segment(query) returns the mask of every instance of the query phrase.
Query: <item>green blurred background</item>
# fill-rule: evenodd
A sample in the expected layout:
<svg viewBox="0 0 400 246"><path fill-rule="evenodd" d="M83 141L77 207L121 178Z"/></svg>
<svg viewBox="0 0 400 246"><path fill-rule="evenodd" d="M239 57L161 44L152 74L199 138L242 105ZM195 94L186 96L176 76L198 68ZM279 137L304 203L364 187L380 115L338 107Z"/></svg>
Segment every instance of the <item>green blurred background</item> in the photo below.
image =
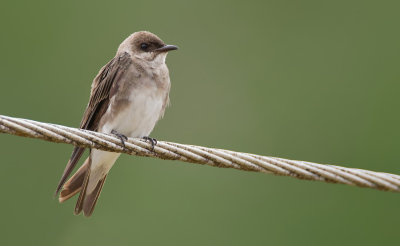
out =
<svg viewBox="0 0 400 246"><path fill-rule="evenodd" d="M400 64L399 1L199 1L3 1L0 11L1 38L0 43L0 114L78 127L89 96L90 83L100 67L113 57L120 42L136 30L149 30L160 36L167 43L179 45L180 50L170 54L167 60L172 80L171 105L151 135L157 139L222 148L246 152L396 173L400 173L399 168L399 90ZM295 245L388 245L398 243L400 223L400 198L399 194L248 172L122 155L112 170L93 216L89 219L72 215L75 199L60 205L52 194L72 150L72 146L1 134L0 139L1 170L0 188L1 196L0 245Z"/></svg>

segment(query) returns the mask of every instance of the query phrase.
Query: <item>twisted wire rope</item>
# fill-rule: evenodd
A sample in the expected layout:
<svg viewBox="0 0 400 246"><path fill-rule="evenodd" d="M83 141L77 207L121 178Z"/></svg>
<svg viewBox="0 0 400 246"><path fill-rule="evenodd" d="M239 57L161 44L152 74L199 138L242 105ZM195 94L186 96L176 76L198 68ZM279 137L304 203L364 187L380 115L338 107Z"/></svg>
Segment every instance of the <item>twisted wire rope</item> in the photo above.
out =
<svg viewBox="0 0 400 246"><path fill-rule="evenodd" d="M72 144L76 146L99 149L107 151L126 153L125 154L149 157L154 157L167 160L177 160L185 162L250 171L268 173L284 176L289 176L302 179L345 184L354 186L365 187L388 191L400 192L400 176L393 174L339 166L313 163L311 162L264 156L221 149L203 147L203 146L188 145L170 142L158 141L156 146L152 148L151 144L141 139L133 138L129 138L125 143L125 148L121 144L121 140L114 135L101 133L54 124L39 122L31 120L0 115L0 132L32 138L37 138L52 142Z"/></svg>

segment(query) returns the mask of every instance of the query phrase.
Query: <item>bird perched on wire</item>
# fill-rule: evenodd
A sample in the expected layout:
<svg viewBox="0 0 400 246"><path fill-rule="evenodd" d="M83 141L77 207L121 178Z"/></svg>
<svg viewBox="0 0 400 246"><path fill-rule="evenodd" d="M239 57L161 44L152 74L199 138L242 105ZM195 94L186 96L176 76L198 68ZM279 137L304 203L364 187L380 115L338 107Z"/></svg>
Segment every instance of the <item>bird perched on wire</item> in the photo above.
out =
<svg viewBox="0 0 400 246"><path fill-rule="evenodd" d="M79 128L105 133L112 133L121 139L121 145L129 137L143 138L150 141L153 146L158 142L149 136L157 121L163 116L165 109L169 102L170 81L168 69L165 62L168 51L179 49L174 45L166 45L158 36L146 31L140 31L132 34L121 43L114 58L101 68L98 74L93 80L89 102ZM68 177L73 170L83 153L85 149L81 147L75 147L56 190L56 196L60 191L59 201L63 202L80 192L75 208L75 214L83 212L85 216L90 216L93 212L108 173L120 154L91 148L89 156L73 176L67 181Z"/></svg>

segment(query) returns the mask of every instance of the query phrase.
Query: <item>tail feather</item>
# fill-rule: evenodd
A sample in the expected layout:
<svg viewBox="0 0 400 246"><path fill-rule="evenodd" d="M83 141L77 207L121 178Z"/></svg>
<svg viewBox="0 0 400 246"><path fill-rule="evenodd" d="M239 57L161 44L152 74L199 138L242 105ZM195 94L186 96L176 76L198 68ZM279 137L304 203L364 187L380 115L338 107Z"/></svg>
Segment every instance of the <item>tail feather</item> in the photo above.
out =
<svg viewBox="0 0 400 246"><path fill-rule="evenodd" d="M89 194L86 193L83 202L83 212L85 216L90 217L93 212L98 199L105 181L107 176L106 174L102 179L99 180L94 190Z"/></svg>
<svg viewBox="0 0 400 246"><path fill-rule="evenodd" d="M61 203L67 200L72 197L80 191L81 191L89 164L89 158L87 158L84 163L77 171L64 185L60 193L59 198L59 202Z"/></svg>
<svg viewBox="0 0 400 246"><path fill-rule="evenodd" d="M76 203L75 209L74 211L75 215L79 215L82 210L82 208L88 183L91 169L90 171L90 161L91 163L90 157L88 157L89 161L89 166L85 176L83 184L82 183L80 194Z"/></svg>
<svg viewBox="0 0 400 246"><path fill-rule="evenodd" d="M107 176L107 174L101 177L94 175L91 176L91 156L89 156L84 163L70 179L63 186L59 196L59 202L61 203L67 200L72 197L79 192L80 192L74 211L75 215L80 214L83 210L83 214L88 217L93 213L96 204L98 199ZM91 188L88 189L89 182Z"/></svg>
<svg viewBox="0 0 400 246"><path fill-rule="evenodd" d="M79 188L74 191L73 190L74 194L71 193L70 197L80 191L80 194L77 201L74 212L76 216L82 212L87 217L91 216L93 212L103 186L106 179L107 175L97 181L95 188L88 194L89 190L87 189L89 182L96 182L96 180L90 180L95 177L90 177L91 170L90 169L91 159L89 156L85 163L86 167L85 168L84 177L82 174L76 177L76 185L78 185L78 179L81 183Z"/></svg>

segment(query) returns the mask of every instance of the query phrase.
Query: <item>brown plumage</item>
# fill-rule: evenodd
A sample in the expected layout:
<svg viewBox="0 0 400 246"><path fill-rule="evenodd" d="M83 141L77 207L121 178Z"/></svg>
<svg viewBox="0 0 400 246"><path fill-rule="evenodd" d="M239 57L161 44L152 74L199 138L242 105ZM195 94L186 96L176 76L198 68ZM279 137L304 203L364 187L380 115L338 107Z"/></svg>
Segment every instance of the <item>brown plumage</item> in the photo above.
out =
<svg viewBox="0 0 400 246"><path fill-rule="evenodd" d="M79 128L95 131L97 131L100 120L109 106L109 101L110 99L116 91L117 83L128 67L131 62L130 55L125 53L120 56L113 59L102 68L97 76L96 76L92 85L91 96ZM65 169L61 179L57 187L56 194L60 191L61 187L64 185L59 197L59 201L62 202L70 198L81 190L83 184L83 190L80 195L75 210L75 215L80 213L85 202L84 212L86 216L90 216L92 213L98 197L105 180L105 178L99 181L102 184L97 188L96 196L88 196L88 199L85 199L85 190L90 173L90 157L86 159L85 163L82 166L68 181L64 186L66 180L76 165L83 153L85 149L80 147L75 147L71 157Z"/></svg>
<svg viewBox="0 0 400 246"><path fill-rule="evenodd" d="M66 201L77 193L81 191L82 187L82 185L84 182L89 165L89 158L87 158L84 163L77 171L64 185L59 197L59 201L60 203Z"/></svg>
<svg viewBox="0 0 400 246"><path fill-rule="evenodd" d="M115 94L118 81L131 63L130 54L125 53L120 56L114 58L101 69L99 73L95 78L92 85L91 96L87 107L84 113L80 126L80 128L94 131L98 131L98 125L102 116L103 116L109 105L110 98ZM81 157L85 149L80 147L75 147L68 163L60 180L56 190L56 195L60 190L61 188Z"/></svg>
<svg viewBox="0 0 400 246"><path fill-rule="evenodd" d="M156 120L161 117L167 104L170 85L168 71L165 62L166 52L177 48L176 46L166 45L156 36L148 32L137 32L128 37L120 46L115 57L103 67L93 81L90 98L79 128L100 132L111 133L111 126L113 131L132 137L143 137L148 135L155 125ZM97 150L90 150L89 156L84 163L70 179L65 182L86 149L79 147L75 147L56 189L56 195L60 191L59 201L63 202L80 192L75 209L75 214L83 212L86 217L92 214L109 170L119 155ZM124 118L132 121L132 114L145 118L146 122L141 122L140 119L134 118L133 126L129 126ZM137 113L129 111L122 113L122 109L129 108L139 111ZM153 112L157 106L160 100L163 104L159 111ZM132 94L138 95L139 99L132 99ZM117 117L122 117L122 121L115 121ZM147 106L150 111L144 110ZM152 93L145 97L146 93ZM148 121L149 125L143 124ZM156 106L152 106L154 102Z"/></svg>

